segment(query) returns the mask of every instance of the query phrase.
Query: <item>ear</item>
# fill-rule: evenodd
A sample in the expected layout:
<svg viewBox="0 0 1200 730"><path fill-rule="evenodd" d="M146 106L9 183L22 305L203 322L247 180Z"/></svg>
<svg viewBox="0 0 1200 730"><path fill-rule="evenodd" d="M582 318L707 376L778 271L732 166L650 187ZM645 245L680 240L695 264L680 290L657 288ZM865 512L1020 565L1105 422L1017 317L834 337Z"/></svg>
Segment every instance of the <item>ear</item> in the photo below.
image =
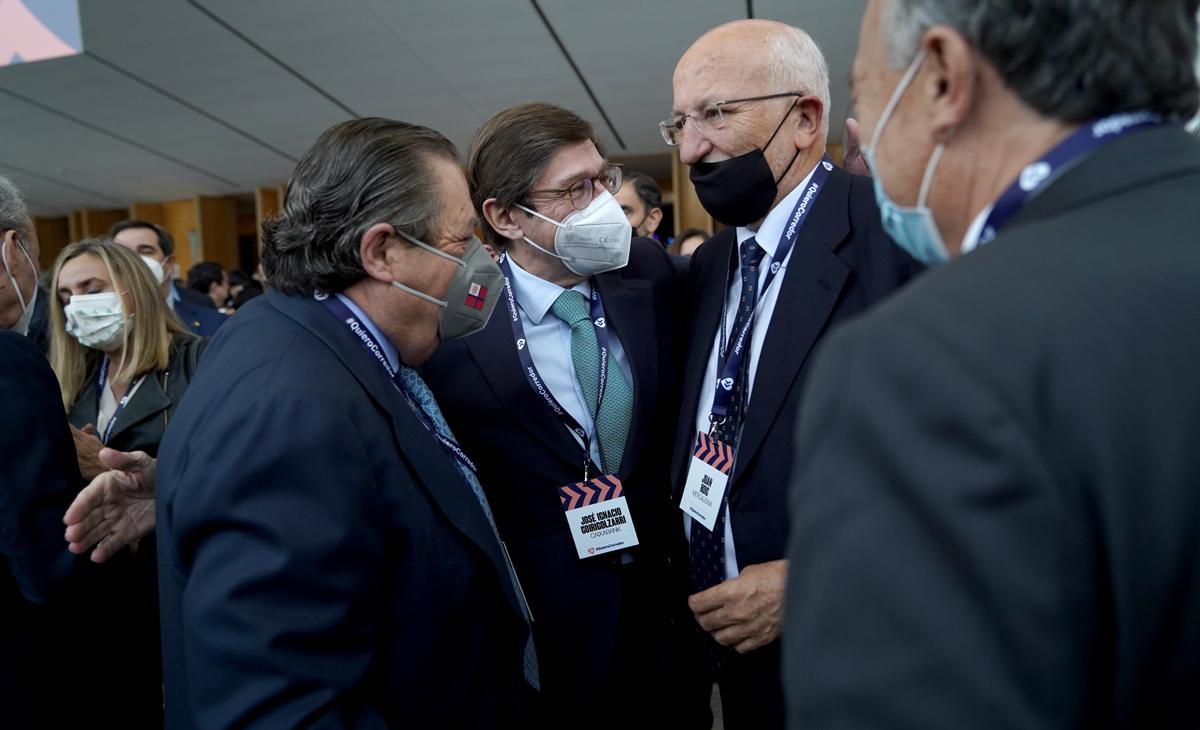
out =
<svg viewBox="0 0 1200 730"><path fill-rule="evenodd" d="M946 26L935 26L927 30L922 40L922 46L927 54L926 68L914 84L929 102L928 107L935 141L943 142L959 127L963 125L974 104L978 81L976 61L969 44L960 34Z"/></svg>
<svg viewBox="0 0 1200 730"><path fill-rule="evenodd" d="M522 241L525 234L523 226L517 221L513 214L512 209L501 206L495 198L489 198L482 204L482 213L489 226L502 237L514 241Z"/></svg>
<svg viewBox="0 0 1200 730"><path fill-rule="evenodd" d="M798 120L794 130L794 142L796 149L802 150L811 148L814 144L825 141L820 134L825 112L823 103L818 97L803 97L796 102L796 112Z"/></svg>
<svg viewBox="0 0 1200 730"><path fill-rule="evenodd" d="M648 236L654 233L662 221L663 215L662 209L655 207L650 210L645 219L644 224Z"/></svg>
<svg viewBox="0 0 1200 730"><path fill-rule="evenodd" d="M368 277L389 284L396 278L391 266L402 245L400 238L396 236L392 226L385 223L376 223L367 229L360 240L360 257L362 265Z"/></svg>
<svg viewBox="0 0 1200 730"><path fill-rule="evenodd" d="M175 258L173 254L164 257L162 265L164 272L164 279L167 281L173 281L174 277L175 262Z"/></svg>

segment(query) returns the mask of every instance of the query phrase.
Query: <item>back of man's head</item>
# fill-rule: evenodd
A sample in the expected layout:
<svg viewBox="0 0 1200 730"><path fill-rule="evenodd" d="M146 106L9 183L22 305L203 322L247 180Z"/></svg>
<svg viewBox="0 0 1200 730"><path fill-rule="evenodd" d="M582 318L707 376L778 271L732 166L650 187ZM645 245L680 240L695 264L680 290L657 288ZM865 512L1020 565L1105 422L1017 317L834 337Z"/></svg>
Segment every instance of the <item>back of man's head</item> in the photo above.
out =
<svg viewBox="0 0 1200 730"><path fill-rule="evenodd" d="M212 284L221 284L224 280L224 268L216 262L207 261L194 264L187 274L187 288L206 294L208 294Z"/></svg>
<svg viewBox="0 0 1200 730"><path fill-rule="evenodd" d="M0 232L12 229L24 236L32 232L32 221L27 207L16 185L6 177L0 174Z"/></svg>
<svg viewBox="0 0 1200 730"><path fill-rule="evenodd" d="M888 39L890 62L895 68L905 68L918 53L922 34L933 25L946 25L958 31L997 72L1006 85L1027 105L1044 116L1076 124L1113 113L1148 110L1182 123L1193 116L1200 105L1200 91L1194 64L1197 48L1197 11L1200 0L910 0L883 0L883 35Z"/></svg>
<svg viewBox="0 0 1200 730"><path fill-rule="evenodd" d="M535 102L510 107L495 114L479 128L471 144L468 156L468 177L473 202L477 210L483 210L483 202L494 197L499 207L506 208L525 203L527 196L542 176L555 153L567 146L591 140L603 157L604 150L590 123L570 110L547 103ZM498 235L485 223L485 233L489 243L500 248L507 246L509 240Z"/></svg>

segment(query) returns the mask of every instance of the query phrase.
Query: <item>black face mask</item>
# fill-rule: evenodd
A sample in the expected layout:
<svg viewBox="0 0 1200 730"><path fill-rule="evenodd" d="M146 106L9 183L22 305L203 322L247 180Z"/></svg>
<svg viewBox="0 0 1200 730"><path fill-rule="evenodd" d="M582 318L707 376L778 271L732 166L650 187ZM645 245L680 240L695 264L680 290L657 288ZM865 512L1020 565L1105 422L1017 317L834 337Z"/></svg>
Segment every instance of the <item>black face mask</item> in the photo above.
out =
<svg viewBox="0 0 1200 730"><path fill-rule="evenodd" d="M787 173L799 154L799 148L779 178L773 175L764 153L778 133L795 105L794 100L792 106L764 146L739 156L717 162L697 162L691 166L689 177L704 208L714 219L728 226L743 226L763 218L768 214L778 192L777 184Z"/></svg>

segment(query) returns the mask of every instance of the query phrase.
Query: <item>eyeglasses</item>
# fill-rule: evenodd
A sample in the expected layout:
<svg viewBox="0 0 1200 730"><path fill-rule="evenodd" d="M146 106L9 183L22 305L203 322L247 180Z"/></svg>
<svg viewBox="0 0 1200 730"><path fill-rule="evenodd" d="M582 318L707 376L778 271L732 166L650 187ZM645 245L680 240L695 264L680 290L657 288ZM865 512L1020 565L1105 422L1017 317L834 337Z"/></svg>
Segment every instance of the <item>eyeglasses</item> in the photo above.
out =
<svg viewBox="0 0 1200 730"><path fill-rule="evenodd" d="M660 133L667 144L673 146L680 144L685 124L690 120L695 130L703 135L711 131L723 129L726 122L726 116L734 113L738 110L725 108L725 106L786 97L803 97L807 95L799 91L719 101L711 103L695 114L678 114L659 123Z"/></svg>
<svg viewBox="0 0 1200 730"><path fill-rule="evenodd" d="M598 177L580 180L566 188L533 190L528 195L549 198L555 198L568 197L576 210L583 210L590 205L595 195L597 183L610 193L615 195L621 187L623 179L622 167L618 164L610 164Z"/></svg>

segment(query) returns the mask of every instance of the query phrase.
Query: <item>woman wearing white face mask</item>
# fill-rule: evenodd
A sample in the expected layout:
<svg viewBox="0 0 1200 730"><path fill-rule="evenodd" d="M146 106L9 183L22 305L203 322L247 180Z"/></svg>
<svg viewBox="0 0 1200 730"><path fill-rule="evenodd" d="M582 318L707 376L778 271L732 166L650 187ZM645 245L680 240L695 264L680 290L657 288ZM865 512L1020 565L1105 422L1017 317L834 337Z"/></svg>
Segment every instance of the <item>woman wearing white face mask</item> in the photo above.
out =
<svg viewBox="0 0 1200 730"><path fill-rule="evenodd" d="M102 444L123 451L143 451L154 456L195 369L206 342L188 332L169 309L149 268L134 252L107 240L90 239L69 245L58 255L51 274L50 361L58 378L75 441L80 470L87 481L103 470L96 458ZM97 640L111 643L105 659L120 664L119 668L107 666L104 675L120 678L112 697L132 718L129 727L162 726L161 667L157 604L156 555L152 537L142 541L138 553L123 552L97 568L105 601L96 607L95 623L105 634Z"/></svg>

